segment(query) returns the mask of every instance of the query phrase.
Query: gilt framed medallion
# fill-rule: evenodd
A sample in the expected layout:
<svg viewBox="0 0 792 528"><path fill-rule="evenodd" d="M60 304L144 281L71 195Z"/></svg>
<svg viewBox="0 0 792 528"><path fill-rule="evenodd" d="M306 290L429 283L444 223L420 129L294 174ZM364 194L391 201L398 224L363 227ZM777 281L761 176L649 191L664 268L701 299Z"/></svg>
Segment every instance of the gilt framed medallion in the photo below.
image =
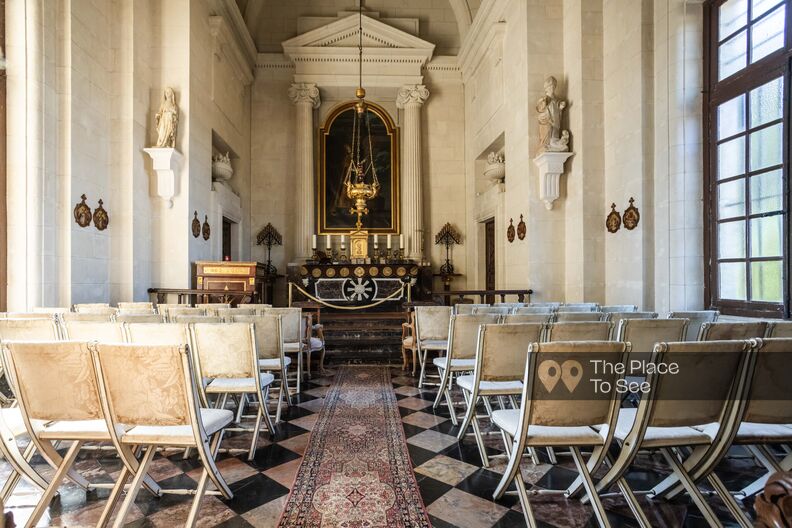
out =
<svg viewBox="0 0 792 528"><path fill-rule="evenodd" d="M197 239L201 234L201 223L198 217L197 209L194 213L194 217L192 221L191 226L192 236Z"/></svg>
<svg viewBox="0 0 792 528"><path fill-rule="evenodd" d="M81 197L81 201L75 207L73 213L74 218L76 223L81 227L86 227L90 225L92 218L92 212L90 208L86 203L86 196L84 193Z"/></svg>
<svg viewBox="0 0 792 528"><path fill-rule="evenodd" d="M210 225L208 221L208 215L205 215L205 220L202 227L202 231L203 239L208 241L210 238L211 234L211 230Z"/></svg>
<svg viewBox="0 0 792 528"><path fill-rule="evenodd" d="M517 230L517 236L520 241L524 240L526 236L527 231L527 227L525 222L524 221L522 213L520 216L520 222L518 223Z"/></svg>
<svg viewBox="0 0 792 528"><path fill-rule="evenodd" d="M355 108L356 101L349 101L339 105L331 111L319 132L319 153L316 191L317 231L319 235L348 233L356 228L356 215L350 212L355 203L347 197L344 181L350 162ZM365 121L371 134L371 148L374 153L374 164L380 185L378 196L368 202L369 213L363 216L363 227L371 234L398 234L400 230L400 187L399 172L400 162L399 131L393 120L384 108L367 100L367 105ZM360 137L367 137L365 129Z"/></svg>
<svg viewBox="0 0 792 528"><path fill-rule="evenodd" d="M103 200L99 198L98 203L98 207L94 210L93 217L93 221L95 226L99 231L103 231L108 227L109 223L109 216L107 212L103 207Z"/></svg>
<svg viewBox="0 0 792 528"><path fill-rule="evenodd" d="M513 219L510 219L510 223L507 229L507 239L509 243L513 243L515 238L515 228L513 223Z"/></svg>
<svg viewBox="0 0 792 528"><path fill-rule="evenodd" d="M624 227L629 230L634 230L638 225L640 221L640 212L634 205L635 200L632 196L629 200L629 206L624 212L622 219L623 219Z"/></svg>
<svg viewBox="0 0 792 528"><path fill-rule="evenodd" d="M606 227L609 233L616 233L620 229L622 222L622 218L620 214L616 211L616 206L613 202L611 206L612 210L608 215L606 219Z"/></svg>

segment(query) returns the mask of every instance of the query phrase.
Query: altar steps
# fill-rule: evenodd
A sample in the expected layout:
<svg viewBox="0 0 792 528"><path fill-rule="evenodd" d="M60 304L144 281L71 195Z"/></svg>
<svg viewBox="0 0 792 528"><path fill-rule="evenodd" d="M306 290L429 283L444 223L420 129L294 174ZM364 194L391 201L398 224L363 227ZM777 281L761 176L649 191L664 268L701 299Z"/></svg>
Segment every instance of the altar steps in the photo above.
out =
<svg viewBox="0 0 792 528"><path fill-rule="evenodd" d="M401 346L402 324L405 320L405 312L331 313L323 312L321 318L324 329L327 359L331 361L366 360L378 362L384 361L401 362Z"/></svg>

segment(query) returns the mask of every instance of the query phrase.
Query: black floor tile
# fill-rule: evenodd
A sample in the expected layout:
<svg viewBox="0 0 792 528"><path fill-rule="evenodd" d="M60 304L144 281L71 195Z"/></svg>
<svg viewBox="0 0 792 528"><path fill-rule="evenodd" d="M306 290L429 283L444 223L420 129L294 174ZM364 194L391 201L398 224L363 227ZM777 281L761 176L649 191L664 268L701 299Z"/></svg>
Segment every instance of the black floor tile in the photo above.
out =
<svg viewBox="0 0 792 528"><path fill-rule="evenodd" d="M436 480L424 475L417 475L417 480L423 502L427 507L436 500L452 489L452 486L443 482Z"/></svg>
<svg viewBox="0 0 792 528"><path fill-rule="evenodd" d="M493 495L494 492L501 479L501 475L486 469L479 469L464 480L457 484L455 487L471 494L482 498L486 500L493 501ZM500 500L494 501L509 508L513 506L519 501L517 496L511 495L504 495ZM514 489L512 484L509 489Z"/></svg>
<svg viewBox="0 0 792 528"><path fill-rule="evenodd" d="M288 489L275 481L262 474L257 474L229 485L234 495L234 499L225 502L229 507L237 513L242 514L248 511L263 505L288 493Z"/></svg>
<svg viewBox="0 0 792 528"><path fill-rule="evenodd" d="M246 462L259 470L264 471L290 461L300 458L298 454L277 444L270 445L258 448L253 460Z"/></svg>
<svg viewBox="0 0 792 528"><path fill-rule="evenodd" d="M413 467L417 467L430 460L436 456L436 453L422 448L408 443L408 450L413 466Z"/></svg>

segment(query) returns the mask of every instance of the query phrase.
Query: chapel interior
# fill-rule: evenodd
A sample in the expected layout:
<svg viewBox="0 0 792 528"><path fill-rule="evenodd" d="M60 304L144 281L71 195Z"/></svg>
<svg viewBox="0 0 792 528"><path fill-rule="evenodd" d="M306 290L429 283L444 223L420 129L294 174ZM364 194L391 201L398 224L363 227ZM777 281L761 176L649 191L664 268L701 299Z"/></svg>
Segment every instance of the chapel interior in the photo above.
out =
<svg viewBox="0 0 792 528"><path fill-rule="evenodd" d="M0 217L0 526L377 528L792 527L792 253L790 184L792 97L792 0L0 0Z"/></svg>

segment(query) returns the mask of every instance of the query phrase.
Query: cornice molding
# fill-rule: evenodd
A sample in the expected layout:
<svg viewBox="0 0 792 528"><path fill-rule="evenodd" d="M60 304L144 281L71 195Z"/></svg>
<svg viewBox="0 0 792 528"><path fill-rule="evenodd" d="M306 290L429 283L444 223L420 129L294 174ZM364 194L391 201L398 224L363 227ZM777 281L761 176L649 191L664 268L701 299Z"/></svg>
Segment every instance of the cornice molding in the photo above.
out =
<svg viewBox="0 0 792 528"><path fill-rule="evenodd" d="M484 0L474 20L470 30L464 39L461 48L457 57L464 81L468 80L489 50L492 43L496 38L503 39L507 23L503 21L503 16L509 0Z"/></svg>
<svg viewBox="0 0 792 528"><path fill-rule="evenodd" d="M239 46L225 18L221 16L210 16L209 21L210 31L214 39L213 53L217 55L227 62L239 80L245 85L249 85L253 80L253 71L254 61L249 59Z"/></svg>

